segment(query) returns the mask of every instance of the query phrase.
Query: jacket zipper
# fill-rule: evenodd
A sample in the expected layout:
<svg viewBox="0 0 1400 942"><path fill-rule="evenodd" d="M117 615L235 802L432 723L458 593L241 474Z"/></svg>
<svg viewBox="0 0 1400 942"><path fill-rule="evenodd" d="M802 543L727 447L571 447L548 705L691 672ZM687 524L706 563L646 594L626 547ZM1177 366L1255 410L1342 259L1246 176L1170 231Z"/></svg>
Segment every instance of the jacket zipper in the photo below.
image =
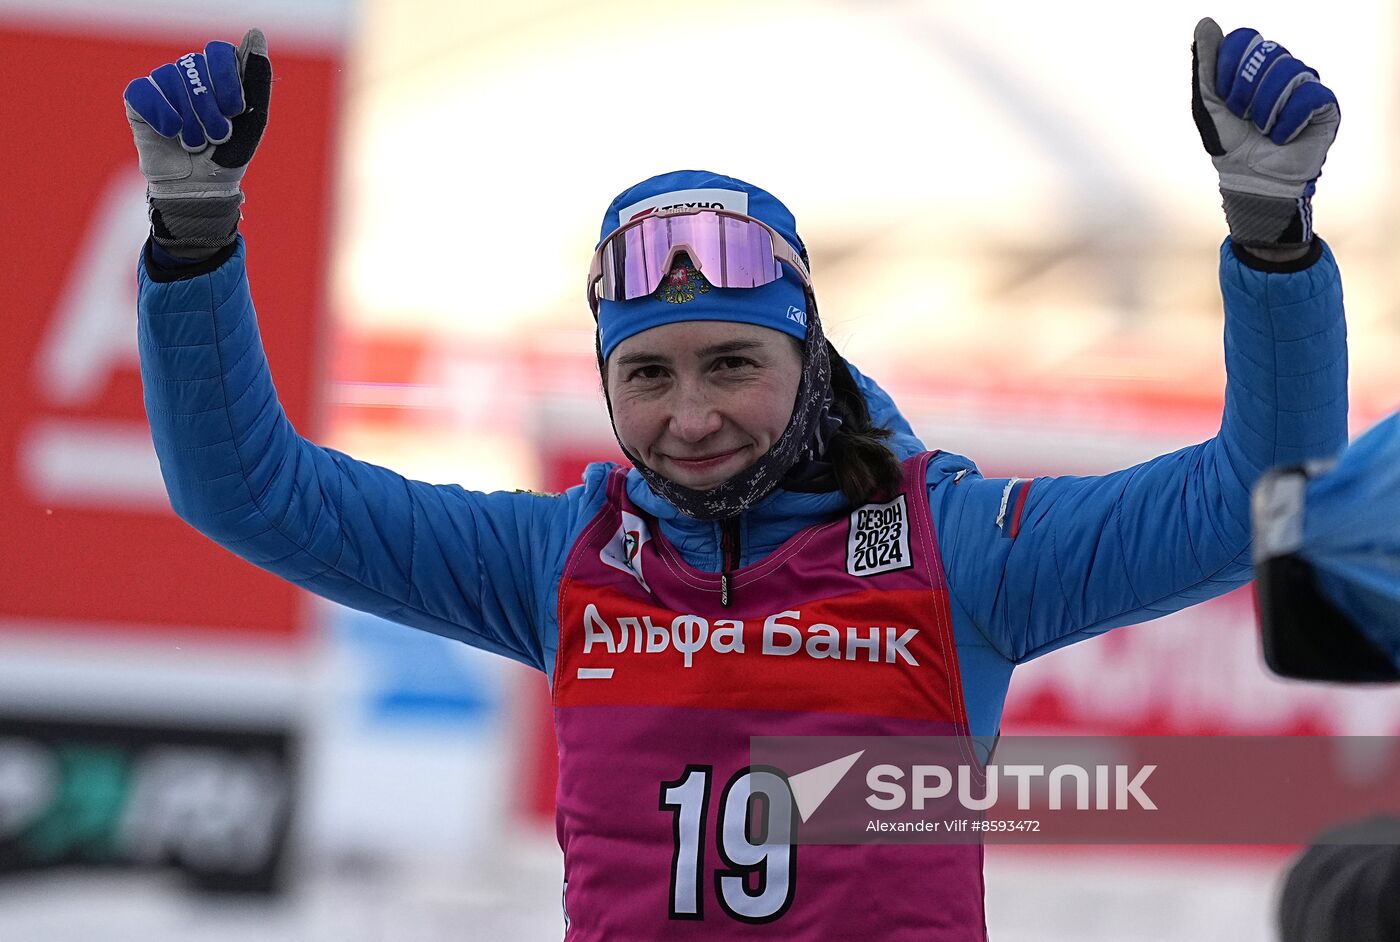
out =
<svg viewBox="0 0 1400 942"><path fill-rule="evenodd" d="M724 520L721 524L721 537L720 541L722 558L721 565L721 606L730 607L732 597L731 584L731 573L738 568L740 556L740 518L736 516Z"/></svg>

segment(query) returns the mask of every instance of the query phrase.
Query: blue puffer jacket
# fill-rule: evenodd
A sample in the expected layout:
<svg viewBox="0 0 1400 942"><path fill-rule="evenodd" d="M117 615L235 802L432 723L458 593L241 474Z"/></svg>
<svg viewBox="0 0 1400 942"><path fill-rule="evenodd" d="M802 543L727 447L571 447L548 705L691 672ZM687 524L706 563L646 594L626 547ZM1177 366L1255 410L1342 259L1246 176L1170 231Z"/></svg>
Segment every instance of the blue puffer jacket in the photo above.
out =
<svg viewBox="0 0 1400 942"><path fill-rule="evenodd" d="M506 656L552 674L557 641L557 589L567 553L604 498L605 464L588 467L583 484L555 497L424 484L311 443L294 432L278 403L259 337L240 242L228 258L210 272L162 282L140 265L139 337L146 406L170 499L178 515L234 553L319 595ZM969 460L940 453L927 470L930 501L947 573L959 660L973 734L995 734L1013 665L1109 629L1154 618L1235 588L1250 578L1249 487L1270 466L1333 455L1346 441L1346 349L1340 280L1330 251L1301 272L1267 273L1243 265L1226 242L1220 253L1228 379L1222 429L1215 438L1109 475L1025 480L983 479ZM765 556L801 527L849 512L842 495L778 491L744 517L740 536L745 567ZM693 566L712 572L720 567L719 526L685 517L654 495L633 471L628 491ZM896 449L906 456L922 447L885 393L862 377L875 418L897 429Z"/></svg>

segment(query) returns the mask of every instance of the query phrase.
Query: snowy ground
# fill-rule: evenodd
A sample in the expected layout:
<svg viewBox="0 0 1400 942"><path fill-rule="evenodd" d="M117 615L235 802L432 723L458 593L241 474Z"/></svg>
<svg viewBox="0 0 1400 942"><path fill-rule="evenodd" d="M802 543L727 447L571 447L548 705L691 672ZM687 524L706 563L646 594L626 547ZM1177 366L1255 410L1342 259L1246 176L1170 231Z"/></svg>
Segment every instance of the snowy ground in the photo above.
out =
<svg viewBox="0 0 1400 942"><path fill-rule="evenodd" d="M558 899L560 867L557 849L542 842L480 871L378 873L361 865L305 878L297 890L278 903L220 900L188 894L174 879L111 875L24 877L0 881L0 942L402 942L469 942L491 940L554 942L562 936ZM986 868L990 938L998 942L1268 942L1273 939L1270 914L1282 859L1232 855L1212 860L1191 852L1145 858L1121 852L991 847Z"/></svg>

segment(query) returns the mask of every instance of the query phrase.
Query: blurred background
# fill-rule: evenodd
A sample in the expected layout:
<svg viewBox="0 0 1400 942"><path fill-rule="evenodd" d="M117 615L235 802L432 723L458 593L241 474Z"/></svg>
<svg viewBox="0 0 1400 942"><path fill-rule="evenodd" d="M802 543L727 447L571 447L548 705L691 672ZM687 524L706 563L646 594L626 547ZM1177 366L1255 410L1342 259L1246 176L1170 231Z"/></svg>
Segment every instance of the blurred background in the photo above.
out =
<svg viewBox="0 0 1400 942"><path fill-rule="evenodd" d="M741 177L774 191L793 209L810 252L828 334L851 359L888 388L928 445L970 455L988 476L1105 472L1212 436L1218 425L1223 385L1217 251L1225 230L1212 168L1189 117L1189 38L1200 14L1286 41L1338 92L1345 118L1316 197L1316 225L1341 261L1347 291L1354 432L1399 405L1400 58L1400 12L1389 0L1357 0L1325 15L1315 3L1217 0L1208 8L1092 2L976 5L961 2L521 0L508 4L438 0L244 0L239 5L167 0L0 0L0 76L9 142L0 171L0 332L0 940L547 940L561 937L559 852L553 837L553 747L544 677L522 667L304 596L209 544L170 514L144 420L135 350L135 262L146 228L143 188L119 98L126 81L211 40L264 28L276 73L270 130L249 175L243 229L265 343L287 414L313 440L418 478L482 488L567 488L588 461L616 454L597 383L583 278L604 208L618 191L655 172L693 166ZM1017 671L1003 731L1099 734L1394 734L1400 731L1400 692L1286 683L1264 672L1247 589L1164 620L1052 654ZM1293 848L991 848L987 855L988 923L994 940L1266 940L1277 880Z"/></svg>

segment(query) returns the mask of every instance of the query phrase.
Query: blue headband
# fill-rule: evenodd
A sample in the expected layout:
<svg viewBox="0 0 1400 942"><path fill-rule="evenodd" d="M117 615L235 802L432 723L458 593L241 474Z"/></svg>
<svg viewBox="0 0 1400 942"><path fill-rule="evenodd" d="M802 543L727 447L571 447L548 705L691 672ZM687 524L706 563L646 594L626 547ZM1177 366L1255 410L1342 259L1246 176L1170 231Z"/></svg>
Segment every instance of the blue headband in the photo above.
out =
<svg viewBox="0 0 1400 942"><path fill-rule="evenodd" d="M794 274L785 271L784 278L758 288L722 289L711 286L696 272L683 283L664 283L654 296L619 302L599 301L598 318L601 351L605 361L623 340L649 329L671 323L702 320L744 323L778 330L801 340L806 337L807 303L804 287ZM700 208L721 208L744 213L771 226L805 257L806 249L798 236L793 215L781 202L764 190L734 178L703 171L686 170L657 175L630 188L613 200L604 218L599 241L642 210L691 202Z"/></svg>

